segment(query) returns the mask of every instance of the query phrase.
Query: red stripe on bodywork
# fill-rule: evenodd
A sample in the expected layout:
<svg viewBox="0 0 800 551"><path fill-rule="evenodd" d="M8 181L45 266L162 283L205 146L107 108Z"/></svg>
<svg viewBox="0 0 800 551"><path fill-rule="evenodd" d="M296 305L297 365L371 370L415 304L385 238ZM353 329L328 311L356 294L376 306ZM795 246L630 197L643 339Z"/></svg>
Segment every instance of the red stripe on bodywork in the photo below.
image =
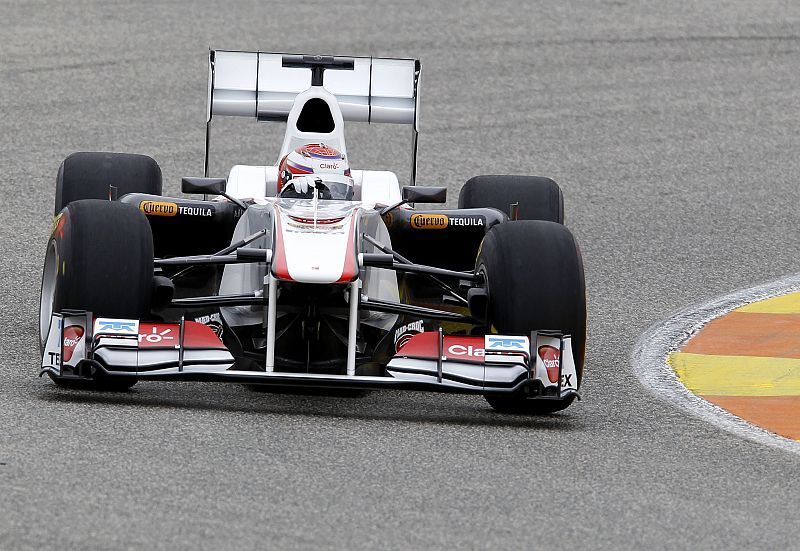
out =
<svg viewBox="0 0 800 551"><path fill-rule="evenodd" d="M342 274L337 283L347 283L356 279L359 271L357 264L357 254L355 248L355 235L357 227L356 211L359 209L355 208L351 214L351 226L345 255L345 259Z"/></svg>
<svg viewBox="0 0 800 551"><path fill-rule="evenodd" d="M306 218L290 215L288 215L290 219L296 222L308 225L328 225L337 223L343 220L344 217L341 217L329 219L319 219L315 220L312 218Z"/></svg>
<svg viewBox="0 0 800 551"><path fill-rule="evenodd" d="M281 212L277 205L274 206L275 218L275 235L273 241L273 246L276 253L275 261L272 264L272 271L274 276L278 279L292 281L288 268L288 264L285 252L285 246L283 238L281 222Z"/></svg>

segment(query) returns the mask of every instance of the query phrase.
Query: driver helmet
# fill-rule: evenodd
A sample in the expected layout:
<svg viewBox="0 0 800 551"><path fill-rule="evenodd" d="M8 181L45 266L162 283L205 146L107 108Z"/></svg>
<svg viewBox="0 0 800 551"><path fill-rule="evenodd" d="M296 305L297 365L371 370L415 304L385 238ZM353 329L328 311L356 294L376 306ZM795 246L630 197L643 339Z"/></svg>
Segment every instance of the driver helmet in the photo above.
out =
<svg viewBox="0 0 800 551"><path fill-rule="evenodd" d="M279 165L279 172L278 193L284 196L283 191L293 178L312 175L319 178L327 189L322 198L331 199L351 199L353 194L353 182L348 164L345 155L336 149L321 143L313 143L301 146L284 156Z"/></svg>

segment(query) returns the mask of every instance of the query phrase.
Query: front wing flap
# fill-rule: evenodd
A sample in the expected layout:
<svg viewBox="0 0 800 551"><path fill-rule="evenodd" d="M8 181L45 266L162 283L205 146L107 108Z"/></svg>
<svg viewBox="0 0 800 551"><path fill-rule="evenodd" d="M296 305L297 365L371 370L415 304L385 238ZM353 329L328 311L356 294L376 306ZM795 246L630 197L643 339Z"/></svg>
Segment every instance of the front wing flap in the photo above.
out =
<svg viewBox="0 0 800 551"><path fill-rule="evenodd" d="M63 378L85 378L96 369L101 369L106 375L133 376L140 378L150 372L225 371L233 366L234 358L209 326L191 321L176 323L147 323L131 319L93 318L90 313L57 313L52 316L50 328L43 352L41 374L48 373Z"/></svg>
<svg viewBox="0 0 800 551"><path fill-rule="evenodd" d="M559 399L578 395L577 378L570 337L553 332L534 332L531 336L507 335L467 336L444 335L441 331L418 333L405 341L386 367L388 376L301 374L276 371L245 371L236 369L234 358L210 327L191 321L176 323L151 323L128 319L96 318L84 311L53 314L43 353L40 374L48 373L61 378L124 377L148 380L190 380L231 382L285 386L313 386L347 388L394 388L457 393L482 394L525 392L532 398Z"/></svg>
<svg viewBox="0 0 800 551"><path fill-rule="evenodd" d="M460 387L481 387L485 393L517 391L521 390L537 398L563 399L573 395L578 396L578 383L570 336L554 332L538 331L529 336L509 335L462 336L445 335L441 332L425 332L417 334L405 342L387 366L387 370L393 377L407 380L428 381Z"/></svg>

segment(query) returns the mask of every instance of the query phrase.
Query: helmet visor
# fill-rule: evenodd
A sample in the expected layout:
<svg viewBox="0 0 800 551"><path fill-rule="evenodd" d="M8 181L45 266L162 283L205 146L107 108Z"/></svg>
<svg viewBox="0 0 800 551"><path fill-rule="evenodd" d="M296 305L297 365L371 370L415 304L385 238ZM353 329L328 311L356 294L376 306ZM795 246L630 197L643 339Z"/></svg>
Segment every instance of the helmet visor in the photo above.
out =
<svg viewBox="0 0 800 551"><path fill-rule="evenodd" d="M354 189L354 182L351 177L339 174L320 174L319 176L322 180L329 193L321 193L320 197L324 199L343 200L352 200ZM331 195L329 197L322 195Z"/></svg>

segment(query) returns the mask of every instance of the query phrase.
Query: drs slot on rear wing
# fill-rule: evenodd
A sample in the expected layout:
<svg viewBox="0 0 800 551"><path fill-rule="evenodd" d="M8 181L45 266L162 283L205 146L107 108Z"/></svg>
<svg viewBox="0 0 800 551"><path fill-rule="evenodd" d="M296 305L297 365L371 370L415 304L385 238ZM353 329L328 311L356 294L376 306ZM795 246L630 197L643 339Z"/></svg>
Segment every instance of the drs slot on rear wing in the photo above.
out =
<svg viewBox="0 0 800 551"><path fill-rule="evenodd" d="M413 147L412 184L415 178L419 109L420 61L415 59L360 57L346 57L218 50L209 50L206 152L206 176L208 169L209 135L211 119L216 115L227 116L252 117L261 120L286 120L298 94L318 84L335 96L344 120L356 122L408 124L412 126Z"/></svg>

